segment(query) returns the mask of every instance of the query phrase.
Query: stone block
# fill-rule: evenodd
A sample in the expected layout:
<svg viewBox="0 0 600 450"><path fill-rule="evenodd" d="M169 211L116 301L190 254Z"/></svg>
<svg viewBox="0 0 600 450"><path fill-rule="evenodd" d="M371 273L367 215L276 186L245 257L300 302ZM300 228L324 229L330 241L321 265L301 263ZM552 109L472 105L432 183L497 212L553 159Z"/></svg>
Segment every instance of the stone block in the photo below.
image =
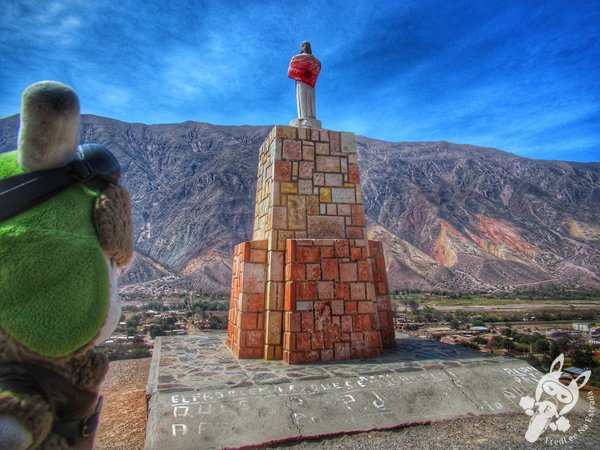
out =
<svg viewBox="0 0 600 450"><path fill-rule="evenodd" d="M360 178L358 165L356 164L348 164L348 181L349 183L358 184L360 183Z"/></svg>
<svg viewBox="0 0 600 450"><path fill-rule="evenodd" d="M354 133L345 132L340 133L341 148L342 152L347 153L356 153L356 142Z"/></svg>
<svg viewBox="0 0 600 450"><path fill-rule="evenodd" d="M320 261L320 251L319 247L299 246L296 249L296 261L300 263L316 263Z"/></svg>
<svg viewBox="0 0 600 450"><path fill-rule="evenodd" d="M286 160L302 160L302 152L301 141L295 140L284 139L283 141L282 158Z"/></svg>
<svg viewBox="0 0 600 450"><path fill-rule="evenodd" d="M271 345L280 345L281 343L282 323L283 313L278 311L267 311L265 321L266 319L266 344Z"/></svg>
<svg viewBox="0 0 600 450"><path fill-rule="evenodd" d="M287 208L280 206L274 206L272 209L272 229L287 229Z"/></svg>
<svg viewBox="0 0 600 450"><path fill-rule="evenodd" d="M343 360L350 359L351 355L351 351L350 344L346 342L337 342L335 343L334 352L334 356L335 360Z"/></svg>
<svg viewBox="0 0 600 450"><path fill-rule="evenodd" d="M316 155L329 155L329 144L325 143L316 143L315 146L315 151Z"/></svg>
<svg viewBox="0 0 600 450"><path fill-rule="evenodd" d="M280 190L281 194L294 194L298 192L298 183L296 182L284 182L280 183Z"/></svg>
<svg viewBox="0 0 600 450"><path fill-rule="evenodd" d="M338 259L324 259L321 261L322 277L323 280L338 280L339 275L338 264ZM323 254L323 248L322 251Z"/></svg>
<svg viewBox="0 0 600 450"><path fill-rule="evenodd" d="M295 282L296 289L296 293L297 307L299 310L299 300L314 300L318 299L317 282L311 281L307 281L305 282Z"/></svg>
<svg viewBox="0 0 600 450"><path fill-rule="evenodd" d="M279 160L275 161L274 168L274 181L291 181L291 161L285 161Z"/></svg>
<svg viewBox="0 0 600 450"><path fill-rule="evenodd" d="M333 300L331 303L331 313L334 315L343 315L344 313L344 300Z"/></svg>
<svg viewBox="0 0 600 450"><path fill-rule="evenodd" d="M357 281L358 276L357 273L357 263L353 262L354 263L340 263L340 282L352 282Z"/></svg>
<svg viewBox="0 0 600 450"><path fill-rule="evenodd" d="M340 157L334 156L316 156L316 171L319 172L339 173L341 171L340 162Z"/></svg>
<svg viewBox="0 0 600 450"><path fill-rule="evenodd" d="M266 272L266 265L257 263L244 263L243 268L243 285L242 289L244 293L255 293L262 294L265 292Z"/></svg>
<svg viewBox="0 0 600 450"><path fill-rule="evenodd" d="M304 196L293 195L289 195L287 201L287 208L288 230L306 230L306 200Z"/></svg>
<svg viewBox="0 0 600 450"><path fill-rule="evenodd" d="M359 301L357 302L358 308L358 313L361 314L370 314L375 312L375 306L373 302L371 301Z"/></svg>
<svg viewBox="0 0 600 450"><path fill-rule="evenodd" d="M334 297L334 281L319 281L317 285L318 294L318 298L322 300L333 299Z"/></svg>
<svg viewBox="0 0 600 450"><path fill-rule="evenodd" d="M312 263L314 264L306 264L306 279L309 280L320 280L321 278L321 265L317 263Z"/></svg>
<svg viewBox="0 0 600 450"><path fill-rule="evenodd" d="M355 189L349 188L331 188L331 198L334 203L356 203Z"/></svg>
<svg viewBox="0 0 600 450"><path fill-rule="evenodd" d="M295 127L283 126L280 125L275 127L275 133L276 131L275 137L278 138L296 139L297 135L297 128Z"/></svg>
<svg viewBox="0 0 600 450"><path fill-rule="evenodd" d="M365 283L351 283L350 286L350 296L352 300L362 300L366 299L366 296ZM360 308L359 311L360 313Z"/></svg>
<svg viewBox="0 0 600 450"><path fill-rule="evenodd" d="M330 186L341 187L343 184L343 179L342 174L338 173L325 173L325 184L326 186Z"/></svg>
<svg viewBox="0 0 600 450"><path fill-rule="evenodd" d="M345 225L343 217L329 216L308 216L308 235L314 238L345 238Z"/></svg>

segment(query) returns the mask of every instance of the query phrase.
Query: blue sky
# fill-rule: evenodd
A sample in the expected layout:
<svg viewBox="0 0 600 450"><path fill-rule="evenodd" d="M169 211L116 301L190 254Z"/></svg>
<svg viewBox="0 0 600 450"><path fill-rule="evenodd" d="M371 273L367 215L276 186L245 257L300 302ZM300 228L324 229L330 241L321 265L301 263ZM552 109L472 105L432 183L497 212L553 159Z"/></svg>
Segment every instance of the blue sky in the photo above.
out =
<svg viewBox="0 0 600 450"><path fill-rule="evenodd" d="M391 141L420 141L439 140L495 147L533 158L600 162L600 1L453 0L441 1L192 1L14 0L4 3L0 17L0 118L18 113L21 91L31 82L46 79L60 80L74 87L81 97L82 111L130 122L169 123L191 120L230 125L286 124L296 116L294 82L286 77L288 63L302 40L309 39L323 66L317 85L317 114L324 127Z"/></svg>

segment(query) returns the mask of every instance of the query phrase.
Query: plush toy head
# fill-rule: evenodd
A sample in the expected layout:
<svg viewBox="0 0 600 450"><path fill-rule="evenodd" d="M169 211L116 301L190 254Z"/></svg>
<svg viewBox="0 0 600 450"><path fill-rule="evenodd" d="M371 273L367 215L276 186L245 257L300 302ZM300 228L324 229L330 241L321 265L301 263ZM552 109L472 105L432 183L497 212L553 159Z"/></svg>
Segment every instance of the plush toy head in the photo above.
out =
<svg viewBox="0 0 600 450"><path fill-rule="evenodd" d="M69 86L55 81L41 81L31 85L23 92L18 143L18 163L26 171L44 170L63 166L73 159L76 148L79 142L80 105L77 95Z"/></svg>

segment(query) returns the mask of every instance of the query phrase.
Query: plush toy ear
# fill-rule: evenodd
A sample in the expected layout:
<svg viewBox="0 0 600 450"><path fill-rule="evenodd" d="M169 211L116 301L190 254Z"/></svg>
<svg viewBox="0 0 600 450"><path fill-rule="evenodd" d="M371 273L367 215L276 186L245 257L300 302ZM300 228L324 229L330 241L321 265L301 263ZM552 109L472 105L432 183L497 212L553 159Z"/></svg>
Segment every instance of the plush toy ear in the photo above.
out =
<svg viewBox="0 0 600 450"><path fill-rule="evenodd" d="M580 388L586 385L589 380L591 376L591 370L586 370L588 371L585 371L581 374L574 380L577 384L579 388ZM585 380L580 384L579 385L579 380L583 378Z"/></svg>
<svg viewBox="0 0 600 450"><path fill-rule="evenodd" d="M562 371L562 370L564 363L564 354L560 354L553 362L551 367L550 372L553 372L558 371L558 372ZM555 368L558 364L559 364L558 370L557 368L555 371Z"/></svg>

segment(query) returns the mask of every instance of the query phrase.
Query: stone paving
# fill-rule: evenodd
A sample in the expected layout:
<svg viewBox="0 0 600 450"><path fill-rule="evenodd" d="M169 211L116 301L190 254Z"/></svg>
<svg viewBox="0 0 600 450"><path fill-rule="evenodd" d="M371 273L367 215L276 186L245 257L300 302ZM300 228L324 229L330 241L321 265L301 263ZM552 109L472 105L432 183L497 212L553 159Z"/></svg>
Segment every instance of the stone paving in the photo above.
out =
<svg viewBox="0 0 600 450"><path fill-rule="evenodd" d="M154 391L219 389L295 382L293 381L319 380L336 377L353 377L392 373L399 373L458 367L472 367L480 365L497 364L504 360L514 361L510 358L492 356L464 347L448 345L421 338L399 335L397 349L385 351L380 357L370 359L332 363L322 363L295 365L289 365L281 361L267 361L260 359L236 359L225 345L225 332L208 332L203 334L172 337L162 337L157 343L154 350L160 354L160 364L152 369L159 372L150 390Z"/></svg>
<svg viewBox="0 0 600 450"><path fill-rule="evenodd" d="M377 429L389 429L473 415L518 413L528 420L519 404L520 397L527 395L532 396L541 374L525 362L513 358L492 356L471 349L403 335L397 336L397 348L370 359L291 365L279 360L237 359L225 344L226 334L222 332L209 332L196 335L159 338L156 342L147 391L149 408L145 449L229 448L252 447L296 440Z"/></svg>

